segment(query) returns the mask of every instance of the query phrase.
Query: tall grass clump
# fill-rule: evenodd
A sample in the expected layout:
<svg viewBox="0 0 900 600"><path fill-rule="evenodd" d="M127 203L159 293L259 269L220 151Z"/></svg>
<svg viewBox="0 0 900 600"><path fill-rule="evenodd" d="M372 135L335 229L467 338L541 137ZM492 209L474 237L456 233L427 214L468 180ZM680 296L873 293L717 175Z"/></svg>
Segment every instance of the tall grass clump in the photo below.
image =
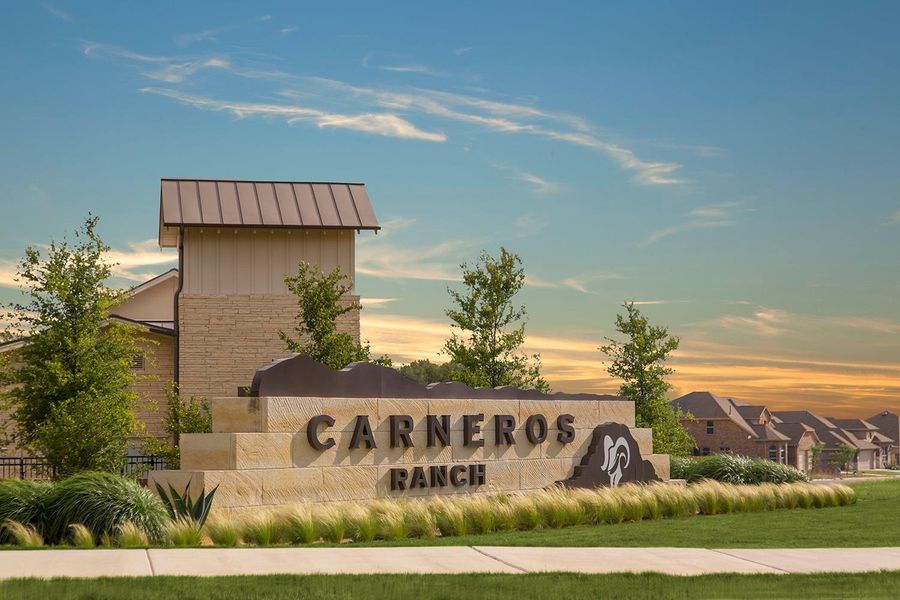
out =
<svg viewBox="0 0 900 600"><path fill-rule="evenodd" d="M94 548L96 545L93 534L91 532L88 528L81 524L72 524L69 528L69 540L72 546L83 549Z"/></svg>
<svg viewBox="0 0 900 600"><path fill-rule="evenodd" d="M346 521L342 510L339 506L331 505L317 507L314 513L317 536L328 542L338 544L342 543L345 538L346 530Z"/></svg>
<svg viewBox="0 0 900 600"><path fill-rule="evenodd" d="M284 530L283 521L277 517L271 510L265 510L251 515L244 518L241 529L241 536L245 542L253 545L262 546L268 546L282 543Z"/></svg>
<svg viewBox="0 0 900 600"><path fill-rule="evenodd" d="M442 536L459 536L466 535L469 531L466 515L460 506L455 502L451 502L447 498L437 497L429 501L429 509L434 517L436 526Z"/></svg>
<svg viewBox="0 0 900 600"><path fill-rule="evenodd" d="M437 533L437 527L435 518L426 502L418 500L412 500L401 505L405 513L405 518L408 524L408 536L414 538L429 538L434 537Z"/></svg>
<svg viewBox="0 0 900 600"><path fill-rule="evenodd" d="M15 521L8 521L3 522L3 527L8 533L12 541L18 546L31 548L44 546L44 538L34 525L28 525Z"/></svg>
<svg viewBox="0 0 900 600"><path fill-rule="evenodd" d="M230 547L237 546L241 540L241 531L239 523L233 519L223 515L216 515L206 521L205 528L206 533L214 545L219 546Z"/></svg>
<svg viewBox="0 0 900 600"><path fill-rule="evenodd" d="M532 498L527 494L519 494L508 497L507 504L512 513L515 524L515 529L523 531L532 530L538 528L541 523L541 515Z"/></svg>
<svg viewBox="0 0 900 600"><path fill-rule="evenodd" d="M378 538L389 541L400 540L407 538L409 533L409 525L406 521L405 516L405 512L400 504L396 502L383 501L376 504L372 507L378 523Z"/></svg>
<svg viewBox="0 0 900 600"><path fill-rule="evenodd" d="M834 485L832 488L837 496L840 506L855 504L857 500L856 492L851 488L845 485Z"/></svg>
<svg viewBox="0 0 900 600"><path fill-rule="evenodd" d="M568 489L560 486L550 486L552 487L532 493L534 502L541 516L543 526L557 528L580 525L586 523L590 515L583 505L578 496Z"/></svg>
<svg viewBox="0 0 900 600"><path fill-rule="evenodd" d="M46 498L51 488L51 483L45 482L12 479L0 481L0 544L7 544L14 541L14 537L5 524L8 521L14 522L33 527L39 531L43 529L43 521L45 513Z"/></svg>
<svg viewBox="0 0 900 600"><path fill-rule="evenodd" d="M278 518L282 525L285 537L288 542L297 545L313 544L318 538L316 522L311 506L304 504L294 504L286 507L279 513Z"/></svg>
<svg viewBox="0 0 900 600"><path fill-rule="evenodd" d="M190 519L182 518L170 522L167 526L166 531L166 537L169 544L176 547L194 547L202 545L202 526L198 523Z"/></svg>
<svg viewBox="0 0 900 600"><path fill-rule="evenodd" d="M49 543L61 543L68 533L70 524L79 523L88 528L97 539L104 535L115 536L120 525L130 523L141 530L149 540L155 543L163 541L165 528L170 519L163 505L148 489L140 487L134 480L108 473L83 473L53 484L47 494L45 506L44 533Z"/></svg>
<svg viewBox="0 0 900 600"><path fill-rule="evenodd" d="M463 496L453 500L459 504L465 516L469 531L476 534L488 533L494 530L494 500L490 497L486 495L474 495L470 496Z"/></svg>
<svg viewBox="0 0 900 600"><path fill-rule="evenodd" d="M368 542L374 540L378 533L378 518L366 507L354 504L349 504L345 509L344 515L347 523L347 533L352 540L358 542Z"/></svg>
<svg viewBox="0 0 900 600"><path fill-rule="evenodd" d="M143 529L134 523L126 521L117 525L116 530L115 543L122 548L130 548L147 547L150 543L147 535Z"/></svg>

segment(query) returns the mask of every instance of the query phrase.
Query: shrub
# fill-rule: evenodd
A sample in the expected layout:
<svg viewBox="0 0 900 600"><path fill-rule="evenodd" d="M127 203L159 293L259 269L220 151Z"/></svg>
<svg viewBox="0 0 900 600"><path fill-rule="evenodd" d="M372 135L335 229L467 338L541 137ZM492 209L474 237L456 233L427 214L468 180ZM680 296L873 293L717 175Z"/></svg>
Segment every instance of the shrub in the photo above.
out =
<svg viewBox="0 0 900 600"><path fill-rule="evenodd" d="M373 540L376 536L378 532L378 520L372 512L365 507L353 504L345 508L345 517L347 524L347 530L351 539L358 542L367 542Z"/></svg>
<svg viewBox="0 0 900 600"><path fill-rule="evenodd" d="M309 505L297 504L286 507L279 515L279 518L282 523L285 537L288 542L294 544L310 544L318 539L315 521Z"/></svg>
<svg viewBox="0 0 900 600"><path fill-rule="evenodd" d="M324 506L317 509L314 514L317 527L317 537L320 537L326 541L339 544L344 541L346 530L346 522L343 514L340 508L335 506Z"/></svg>
<svg viewBox="0 0 900 600"><path fill-rule="evenodd" d="M280 543L285 536L284 528L281 519L279 519L270 511L267 510L262 512L254 514L244 519L241 531L241 537L248 543L259 546L267 546Z"/></svg>
<svg viewBox="0 0 900 600"><path fill-rule="evenodd" d="M15 522L32 527L39 531L43 529L43 520L47 495L51 487L51 483L22 480L5 480L0 482L0 544L10 543L14 537L5 525L7 521Z"/></svg>
<svg viewBox="0 0 900 600"><path fill-rule="evenodd" d="M219 546L236 546L240 541L240 527L234 520L226 517L216 517L208 520L205 526L206 532L213 544Z"/></svg>
<svg viewBox="0 0 900 600"><path fill-rule="evenodd" d="M54 484L47 495L44 533L49 543L60 543L68 533L70 524L79 523L87 527L95 538L115 534L119 525L131 523L145 533L151 542L162 542L165 527L169 520L163 505L150 491L140 486L134 481L124 477L107 473L83 473Z"/></svg>
<svg viewBox="0 0 900 600"><path fill-rule="evenodd" d="M179 493L170 483L168 487L168 495L158 481L155 485L159 497L172 520L190 520L197 524L198 528L202 528L210 512L214 498L219 486L217 485L207 494L203 488L195 500L190 496L190 487L191 481L189 480L183 493Z"/></svg>
<svg viewBox="0 0 900 600"><path fill-rule="evenodd" d="M684 479L691 483L706 479L735 484L782 483L804 482L809 480L804 473L792 467L764 459L757 459L726 453L719 453L703 457L689 458L671 457L670 472L673 478Z"/></svg>
<svg viewBox="0 0 900 600"><path fill-rule="evenodd" d="M69 538L72 545L77 548L87 549L88 548L94 548L96 544L95 543L94 536L88 528L81 524L73 524L69 526Z"/></svg>
<svg viewBox="0 0 900 600"><path fill-rule="evenodd" d="M438 529L442 536L457 536L466 535L469 530L465 514L457 503L451 502L444 498L434 498L429 505L429 509L435 517L435 522ZM521 522L522 514L517 512L517 521Z"/></svg>
<svg viewBox="0 0 900 600"><path fill-rule="evenodd" d="M183 519L179 519L169 523L166 529L166 537L169 544L178 547L195 547L202 545L202 531L201 526L192 520Z"/></svg>
<svg viewBox="0 0 900 600"><path fill-rule="evenodd" d="M142 529L134 523L128 522L123 522L116 527L117 533L115 540L118 546L124 548L128 548L145 547L149 545L148 537Z"/></svg>
<svg viewBox="0 0 900 600"><path fill-rule="evenodd" d="M15 521L7 521L2 524L16 545L24 547L40 547L44 545L44 540L39 531L32 525L28 525Z"/></svg>

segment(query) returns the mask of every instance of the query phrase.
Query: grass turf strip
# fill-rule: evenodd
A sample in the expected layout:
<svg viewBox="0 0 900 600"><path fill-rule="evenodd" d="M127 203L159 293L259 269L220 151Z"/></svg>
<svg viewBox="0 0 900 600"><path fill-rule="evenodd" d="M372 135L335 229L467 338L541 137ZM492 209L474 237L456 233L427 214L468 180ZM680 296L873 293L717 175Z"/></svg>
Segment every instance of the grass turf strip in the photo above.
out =
<svg viewBox="0 0 900 600"><path fill-rule="evenodd" d="M230 598L253 599L342 599L365 598L484 600L499 598L533 599L556 598L576 599L585 598L649 599L688 598L810 598L900 598L900 571L851 574L782 575L713 575L684 577L650 574L585 575L548 573L519 575L487 574L453 575L345 575L211 577L207 578L175 577L57 580L15 580L0 582L0 597L9 600L34 598L75 599L198 599L213 600Z"/></svg>

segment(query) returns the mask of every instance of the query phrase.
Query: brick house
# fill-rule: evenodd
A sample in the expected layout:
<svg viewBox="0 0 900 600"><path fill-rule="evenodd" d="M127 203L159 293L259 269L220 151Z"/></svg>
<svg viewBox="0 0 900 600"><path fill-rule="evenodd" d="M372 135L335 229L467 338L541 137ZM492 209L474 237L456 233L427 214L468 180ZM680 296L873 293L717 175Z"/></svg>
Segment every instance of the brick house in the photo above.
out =
<svg viewBox="0 0 900 600"><path fill-rule="evenodd" d="M889 411L884 411L866 419L866 420L879 428L879 434L881 439L880 444L883 450L886 443L884 439L890 440L890 446L884 461L884 465L900 465L900 415Z"/></svg>
<svg viewBox="0 0 900 600"><path fill-rule="evenodd" d="M364 184L177 179L162 179L160 197L159 246L178 249L178 267L133 288L109 318L133 324L148 343L134 361L134 368L141 376L135 386L145 402L163 402L168 385L176 382L183 396L207 397L236 395L239 389L249 385L257 368L286 355L278 330L292 331L296 325L297 300L287 289L283 277L295 273L300 261L320 266L326 273L338 266L353 285L355 281L355 235L363 230L380 230ZM338 329L360 341L359 311L352 311L339 318ZM160 413L141 407L138 415L152 434L162 436ZM27 342L27 338L0 346L0 351L11 351ZM353 291L346 302L359 300ZM0 424L9 416L0 414Z"/></svg>
<svg viewBox="0 0 900 600"><path fill-rule="evenodd" d="M798 423L803 424L813 429L824 446L817 468L821 470L827 470L831 468L832 459L835 453L841 446L846 445L853 447L856 451L856 455L851 465L852 469L869 469L876 468L876 458L880 450L878 446L865 439L857 438L854 434L839 426L831 420L814 414L808 411L777 411L772 414L783 423Z"/></svg>
<svg viewBox="0 0 900 600"><path fill-rule="evenodd" d="M765 407L748 405L738 402L731 398L722 398L705 390L691 393L671 401L673 405L692 415L694 420L686 419L681 422L696 441L694 455L706 455L718 452L727 452L760 458L765 458L784 464L788 463L790 438L776 430L772 423L771 415Z"/></svg>
<svg viewBox="0 0 900 600"><path fill-rule="evenodd" d="M893 443L893 439L879 431L879 427L868 421L863 419L839 419L829 416L829 420L837 426L852 434L857 440L868 442L877 447L872 456L871 468L883 468L887 462Z"/></svg>

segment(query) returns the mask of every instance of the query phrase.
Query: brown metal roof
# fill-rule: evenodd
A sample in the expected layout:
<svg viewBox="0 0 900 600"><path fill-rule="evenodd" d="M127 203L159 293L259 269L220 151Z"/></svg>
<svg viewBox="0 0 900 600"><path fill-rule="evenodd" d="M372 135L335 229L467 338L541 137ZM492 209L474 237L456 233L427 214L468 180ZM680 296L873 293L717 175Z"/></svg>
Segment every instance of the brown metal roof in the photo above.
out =
<svg viewBox="0 0 900 600"><path fill-rule="evenodd" d="M177 231L180 226L204 226L282 228L343 229L380 229L364 184L357 183L260 181L182 179L161 179L159 245L169 247L177 245Z"/></svg>

